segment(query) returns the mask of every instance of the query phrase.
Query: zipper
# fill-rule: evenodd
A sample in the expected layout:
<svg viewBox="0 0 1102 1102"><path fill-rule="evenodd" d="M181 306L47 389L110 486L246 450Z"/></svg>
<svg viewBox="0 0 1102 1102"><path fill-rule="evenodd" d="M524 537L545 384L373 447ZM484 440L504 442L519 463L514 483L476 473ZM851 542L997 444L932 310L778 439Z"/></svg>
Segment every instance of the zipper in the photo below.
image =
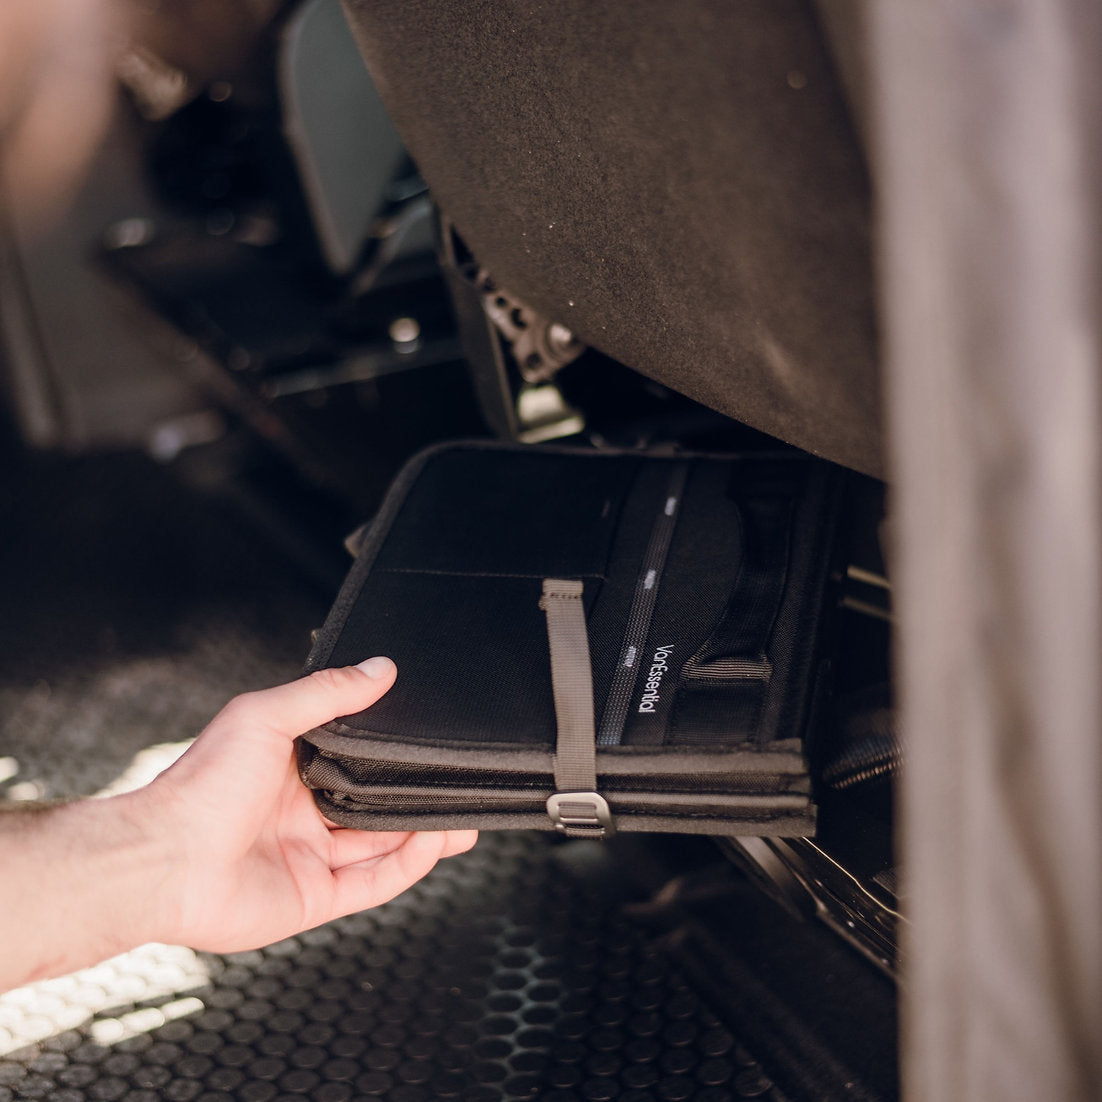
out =
<svg viewBox="0 0 1102 1102"><path fill-rule="evenodd" d="M461 813L475 815L480 812L499 813L547 813L547 800L542 793L511 789L482 790L459 793L430 789L396 786L368 792L346 793L324 788L317 789L326 799L349 810L371 813L395 813L404 815ZM614 793L609 797L616 815L649 814L707 817L728 814L732 806L748 810L759 808L758 814L783 813L807 807L810 798L805 792L783 793L660 793L640 792Z"/></svg>
<svg viewBox="0 0 1102 1102"><path fill-rule="evenodd" d="M315 748L306 768L307 781L314 787L327 788L338 778L341 785L386 786L389 791L403 791L402 778L412 776L428 787L408 786L411 795L426 791L446 791L461 787L475 787L487 776L484 768L359 758ZM542 789L549 783L549 774L494 767L493 775L514 791Z"/></svg>
<svg viewBox="0 0 1102 1102"><path fill-rule="evenodd" d="M346 793L321 788L327 799L337 804L358 810L382 812L395 811L411 814L456 811L470 812L483 811L513 811L520 812L545 810L546 796L526 790L504 789L457 792L420 787L395 786L369 792Z"/></svg>
<svg viewBox="0 0 1102 1102"><path fill-rule="evenodd" d="M674 463L661 509L655 521L636 585L621 648L596 739L597 746L615 746L621 743L627 713L642 662L642 651L648 637L662 575L675 529L689 469L689 462Z"/></svg>
<svg viewBox="0 0 1102 1102"><path fill-rule="evenodd" d="M450 805L499 800L543 806L554 785L552 774L499 770L493 767L461 769L406 762L377 762L316 754L306 770L304 778L310 788L335 793L354 793L346 798L356 803L374 800ZM644 776L604 774L600 787L618 802L675 797L681 795L721 797L733 786L740 796L766 796L777 791L778 776L788 774L780 764L776 774L761 774L733 769L710 780L699 774L655 773Z"/></svg>

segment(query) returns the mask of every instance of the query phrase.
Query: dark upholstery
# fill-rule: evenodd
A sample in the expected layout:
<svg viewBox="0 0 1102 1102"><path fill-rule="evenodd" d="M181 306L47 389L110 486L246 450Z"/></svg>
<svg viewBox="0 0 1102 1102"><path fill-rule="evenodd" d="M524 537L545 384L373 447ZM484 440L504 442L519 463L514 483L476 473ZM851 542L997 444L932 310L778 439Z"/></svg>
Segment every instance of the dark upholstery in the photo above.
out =
<svg viewBox="0 0 1102 1102"><path fill-rule="evenodd" d="M866 472L881 472L880 418L870 252L868 183L858 143L815 12L800 0L656 0L610 5L586 0L480 0L346 0L351 24L384 100L436 198L480 261L516 296L573 329L587 343L692 397L801 447Z"/></svg>

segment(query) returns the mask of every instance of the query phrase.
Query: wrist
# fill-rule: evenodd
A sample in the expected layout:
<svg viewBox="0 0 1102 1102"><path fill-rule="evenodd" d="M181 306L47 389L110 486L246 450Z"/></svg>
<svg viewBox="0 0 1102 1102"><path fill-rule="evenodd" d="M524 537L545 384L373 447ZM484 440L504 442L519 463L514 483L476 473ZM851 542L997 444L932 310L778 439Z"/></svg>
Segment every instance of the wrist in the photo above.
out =
<svg viewBox="0 0 1102 1102"><path fill-rule="evenodd" d="M113 915L125 950L152 941L168 941L167 888L175 879L174 871L178 863L173 833L157 815L157 808L147 796L147 788L104 799L89 801L89 811L100 818L98 839L102 848L91 857L93 867L99 870L102 884L114 889L102 897L104 912Z"/></svg>
<svg viewBox="0 0 1102 1102"><path fill-rule="evenodd" d="M177 943L179 922L183 836L181 830L173 824L169 809L158 799L155 785L145 787L101 802L113 805L107 809L110 818L108 848L103 858L106 880L128 885L127 898L115 901L119 929L125 933L129 948L149 942Z"/></svg>

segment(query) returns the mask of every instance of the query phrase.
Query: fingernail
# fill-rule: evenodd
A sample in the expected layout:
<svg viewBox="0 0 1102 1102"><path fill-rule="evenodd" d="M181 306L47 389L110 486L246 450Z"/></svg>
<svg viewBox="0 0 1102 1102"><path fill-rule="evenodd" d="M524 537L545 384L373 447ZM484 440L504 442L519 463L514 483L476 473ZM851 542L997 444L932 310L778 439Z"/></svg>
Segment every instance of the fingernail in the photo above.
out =
<svg viewBox="0 0 1102 1102"><path fill-rule="evenodd" d="M389 675L394 669L394 663L388 657L376 656L357 664L355 667L372 679L382 679Z"/></svg>

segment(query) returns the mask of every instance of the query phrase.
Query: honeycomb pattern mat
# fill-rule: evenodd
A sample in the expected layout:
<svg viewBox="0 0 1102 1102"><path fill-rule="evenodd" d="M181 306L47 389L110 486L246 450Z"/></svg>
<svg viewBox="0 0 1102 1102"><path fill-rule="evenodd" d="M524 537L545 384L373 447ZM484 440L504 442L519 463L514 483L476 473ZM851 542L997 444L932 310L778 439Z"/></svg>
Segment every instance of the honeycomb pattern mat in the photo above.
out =
<svg viewBox="0 0 1102 1102"><path fill-rule="evenodd" d="M221 957L153 944L72 976L0 995L0 1100L170 1102L316 1102L540 1099L544 1102L719 1102L750 1097L785 1102L762 1069L693 991L619 883L607 850L591 842L561 842L544 834L485 835L473 852L450 859L399 899L258 951Z"/></svg>

